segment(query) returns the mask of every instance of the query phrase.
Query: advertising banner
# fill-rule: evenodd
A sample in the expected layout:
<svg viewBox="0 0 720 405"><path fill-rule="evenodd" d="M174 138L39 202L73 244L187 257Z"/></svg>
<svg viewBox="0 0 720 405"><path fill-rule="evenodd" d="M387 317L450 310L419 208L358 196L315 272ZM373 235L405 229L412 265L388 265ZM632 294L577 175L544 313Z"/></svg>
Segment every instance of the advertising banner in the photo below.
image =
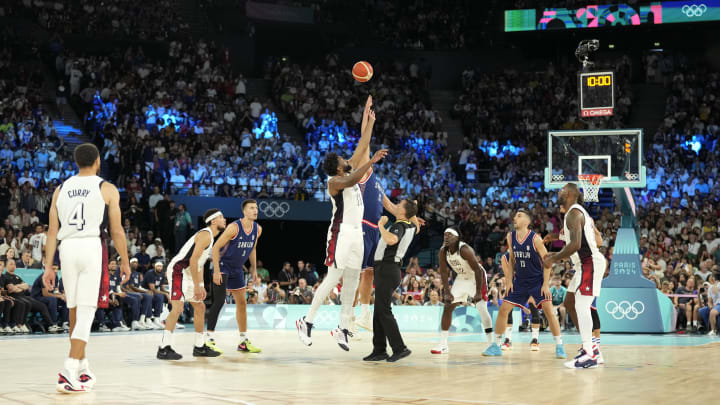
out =
<svg viewBox="0 0 720 405"><path fill-rule="evenodd" d="M638 6L632 6L624 4L597 5L590 3L586 6L572 9L564 8L547 8L541 11L533 9L511 10L505 10L505 32L577 29L622 26L656 25L674 23L693 23L720 20L720 0L705 0L701 1L675 1L653 2Z"/></svg>

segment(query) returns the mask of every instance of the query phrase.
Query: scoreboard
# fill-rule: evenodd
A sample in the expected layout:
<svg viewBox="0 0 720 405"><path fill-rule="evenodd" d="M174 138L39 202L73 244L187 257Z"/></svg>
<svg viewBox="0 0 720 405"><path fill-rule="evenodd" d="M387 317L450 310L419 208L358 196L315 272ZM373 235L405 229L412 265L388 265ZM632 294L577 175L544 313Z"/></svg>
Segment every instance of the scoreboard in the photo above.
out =
<svg viewBox="0 0 720 405"><path fill-rule="evenodd" d="M581 117L588 117L609 116L613 115L614 107L614 71L599 71L597 72L582 72L578 73L579 104Z"/></svg>

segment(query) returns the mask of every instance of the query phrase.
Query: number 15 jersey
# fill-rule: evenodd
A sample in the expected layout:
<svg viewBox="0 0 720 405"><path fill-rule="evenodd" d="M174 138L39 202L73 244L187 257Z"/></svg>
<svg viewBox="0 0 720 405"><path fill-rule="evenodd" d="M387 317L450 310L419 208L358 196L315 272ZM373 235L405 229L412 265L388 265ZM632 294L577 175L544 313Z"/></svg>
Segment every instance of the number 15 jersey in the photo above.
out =
<svg viewBox="0 0 720 405"><path fill-rule="evenodd" d="M101 187L104 180L98 176L79 176L75 175L66 180L60 187L56 204L60 226L57 238L61 240L78 238L107 237L108 209L101 192Z"/></svg>

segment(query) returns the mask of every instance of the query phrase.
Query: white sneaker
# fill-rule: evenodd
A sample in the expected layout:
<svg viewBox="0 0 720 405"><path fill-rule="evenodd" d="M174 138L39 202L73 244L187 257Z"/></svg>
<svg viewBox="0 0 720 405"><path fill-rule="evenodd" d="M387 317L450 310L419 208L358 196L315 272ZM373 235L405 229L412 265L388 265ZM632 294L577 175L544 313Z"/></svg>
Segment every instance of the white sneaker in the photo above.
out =
<svg viewBox="0 0 720 405"><path fill-rule="evenodd" d="M4 333L7 334L11 334L9 335L15 334L15 333L12 327L6 326L3 330Z"/></svg>
<svg viewBox="0 0 720 405"><path fill-rule="evenodd" d="M161 318L153 317L151 322L158 326L157 327L158 330L161 330L165 328L164 322L159 319Z"/></svg>
<svg viewBox="0 0 720 405"><path fill-rule="evenodd" d="M63 370L58 376L58 381L56 386L56 390L61 393L67 394L71 394L82 393L88 392L88 387L81 383L79 380L68 377L70 374L67 370Z"/></svg>
<svg viewBox="0 0 720 405"><path fill-rule="evenodd" d="M435 348L431 349L431 354L445 354L449 353L449 347L446 345L438 344Z"/></svg>
<svg viewBox="0 0 720 405"><path fill-rule="evenodd" d="M78 381L84 386L88 388L86 389L92 389L96 382L96 379L94 373L93 374L89 369L81 370L77 373L79 374Z"/></svg>
<svg viewBox="0 0 720 405"><path fill-rule="evenodd" d="M13 334L22 334L24 333L22 329L20 327L16 326L11 329L11 330Z"/></svg>
<svg viewBox="0 0 720 405"><path fill-rule="evenodd" d="M48 328L48 332L51 333L58 333L62 331L62 328L56 325L52 325Z"/></svg>
<svg viewBox="0 0 720 405"><path fill-rule="evenodd" d="M62 329L64 333L69 333L69 324L68 322L64 322L62 326Z"/></svg>
<svg viewBox="0 0 720 405"><path fill-rule="evenodd" d="M369 310L368 313L367 311L363 316L363 314L358 318L354 324L358 326L371 332L373 332L373 326L372 315Z"/></svg>
<svg viewBox="0 0 720 405"><path fill-rule="evenodd" d="M177 323L176 325L176 329L185 329L185 325L181 323ZM164 330L164 325L163 328Z"/></svg>
<svg viewBox="0 0 720 405"><path fill-rule="evenodd" d="M357 324L353 321L354 322L351 322L350 328L349 330L350 332L349 336L354 340L361 340L358 332L358 328Z"/></svg>
<svg viewBox="0 0 720 405"><path fill-rule="evenodd" d="M131 325L131 329L134 331L137 330L147 330L147 327L146 327L138 321L132 321Z"/></svg>
<svg viewBox="0 0 720 405"><path fill-rule="evenodd" d="M296 327L298 332L298 336L302 343L307 346L311 346L312 344L311 334L312 324L305 321L305 317L296 320Z"/></svg>
<svg viewBox="0 0 720 405"><path fill-rule="evenodd" d="M22 333L27 334L31 333L31 332L27 325L23 325L20 329L21 329Z"/></svg>
<svg viewBox="0 0 720 405"><path fill-rule="evenodd" d="M708 336L713 337L717 336L716 332L713 330L709 332L708 335Z"/></svg>
<svg viewBox="0 0 720 405"><path fill-rule="evenodd" d="M143 322L140 322L146 329L151 330L156 330L158 329L156 324L149 319L147 319Z"/></svg>
<svg viewBox="0 0 720 405"><path fill-rule="evenodd" d="M112 327L112 332L123 332L125 331L123 327L122 326L118 326L113 328Z"/></svg>
<svg viewBox="0 0 720 405"><path fill-rule="evenodd" d="M331 336L335 337L337 343L344 351L349 351L349 345L348 336L351 333L346 329L340 329L339 327L331 331Z"/></svg>
<svg viewBox="0 0 720 405"><path fill-rule="evenodd" d="M99 332L111 332L111 330L107 325L103 324L99 326Z"/></svg>

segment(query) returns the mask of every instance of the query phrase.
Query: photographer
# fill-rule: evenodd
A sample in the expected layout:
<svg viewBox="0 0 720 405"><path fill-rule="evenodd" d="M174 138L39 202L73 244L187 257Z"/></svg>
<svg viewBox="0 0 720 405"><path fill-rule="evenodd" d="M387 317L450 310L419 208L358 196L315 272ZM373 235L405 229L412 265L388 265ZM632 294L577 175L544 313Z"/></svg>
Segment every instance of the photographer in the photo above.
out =
<svg viewBox="0 0 720 405"><path fill-rule="evenodd" d="M310 304L314 295L312 287L308 286L306 281L303 277L298 280L298 285L295 289L290 297L290 304Z"/></svg>
<svg viewBox="0 0 720 405"><path fill-rule="evenodd" d="M277 281L273 281L268 287L265 291L263 298L263 303L268 304L277 304L284 303L284 299L286 295L285 291L282 289Z"/></svg>

